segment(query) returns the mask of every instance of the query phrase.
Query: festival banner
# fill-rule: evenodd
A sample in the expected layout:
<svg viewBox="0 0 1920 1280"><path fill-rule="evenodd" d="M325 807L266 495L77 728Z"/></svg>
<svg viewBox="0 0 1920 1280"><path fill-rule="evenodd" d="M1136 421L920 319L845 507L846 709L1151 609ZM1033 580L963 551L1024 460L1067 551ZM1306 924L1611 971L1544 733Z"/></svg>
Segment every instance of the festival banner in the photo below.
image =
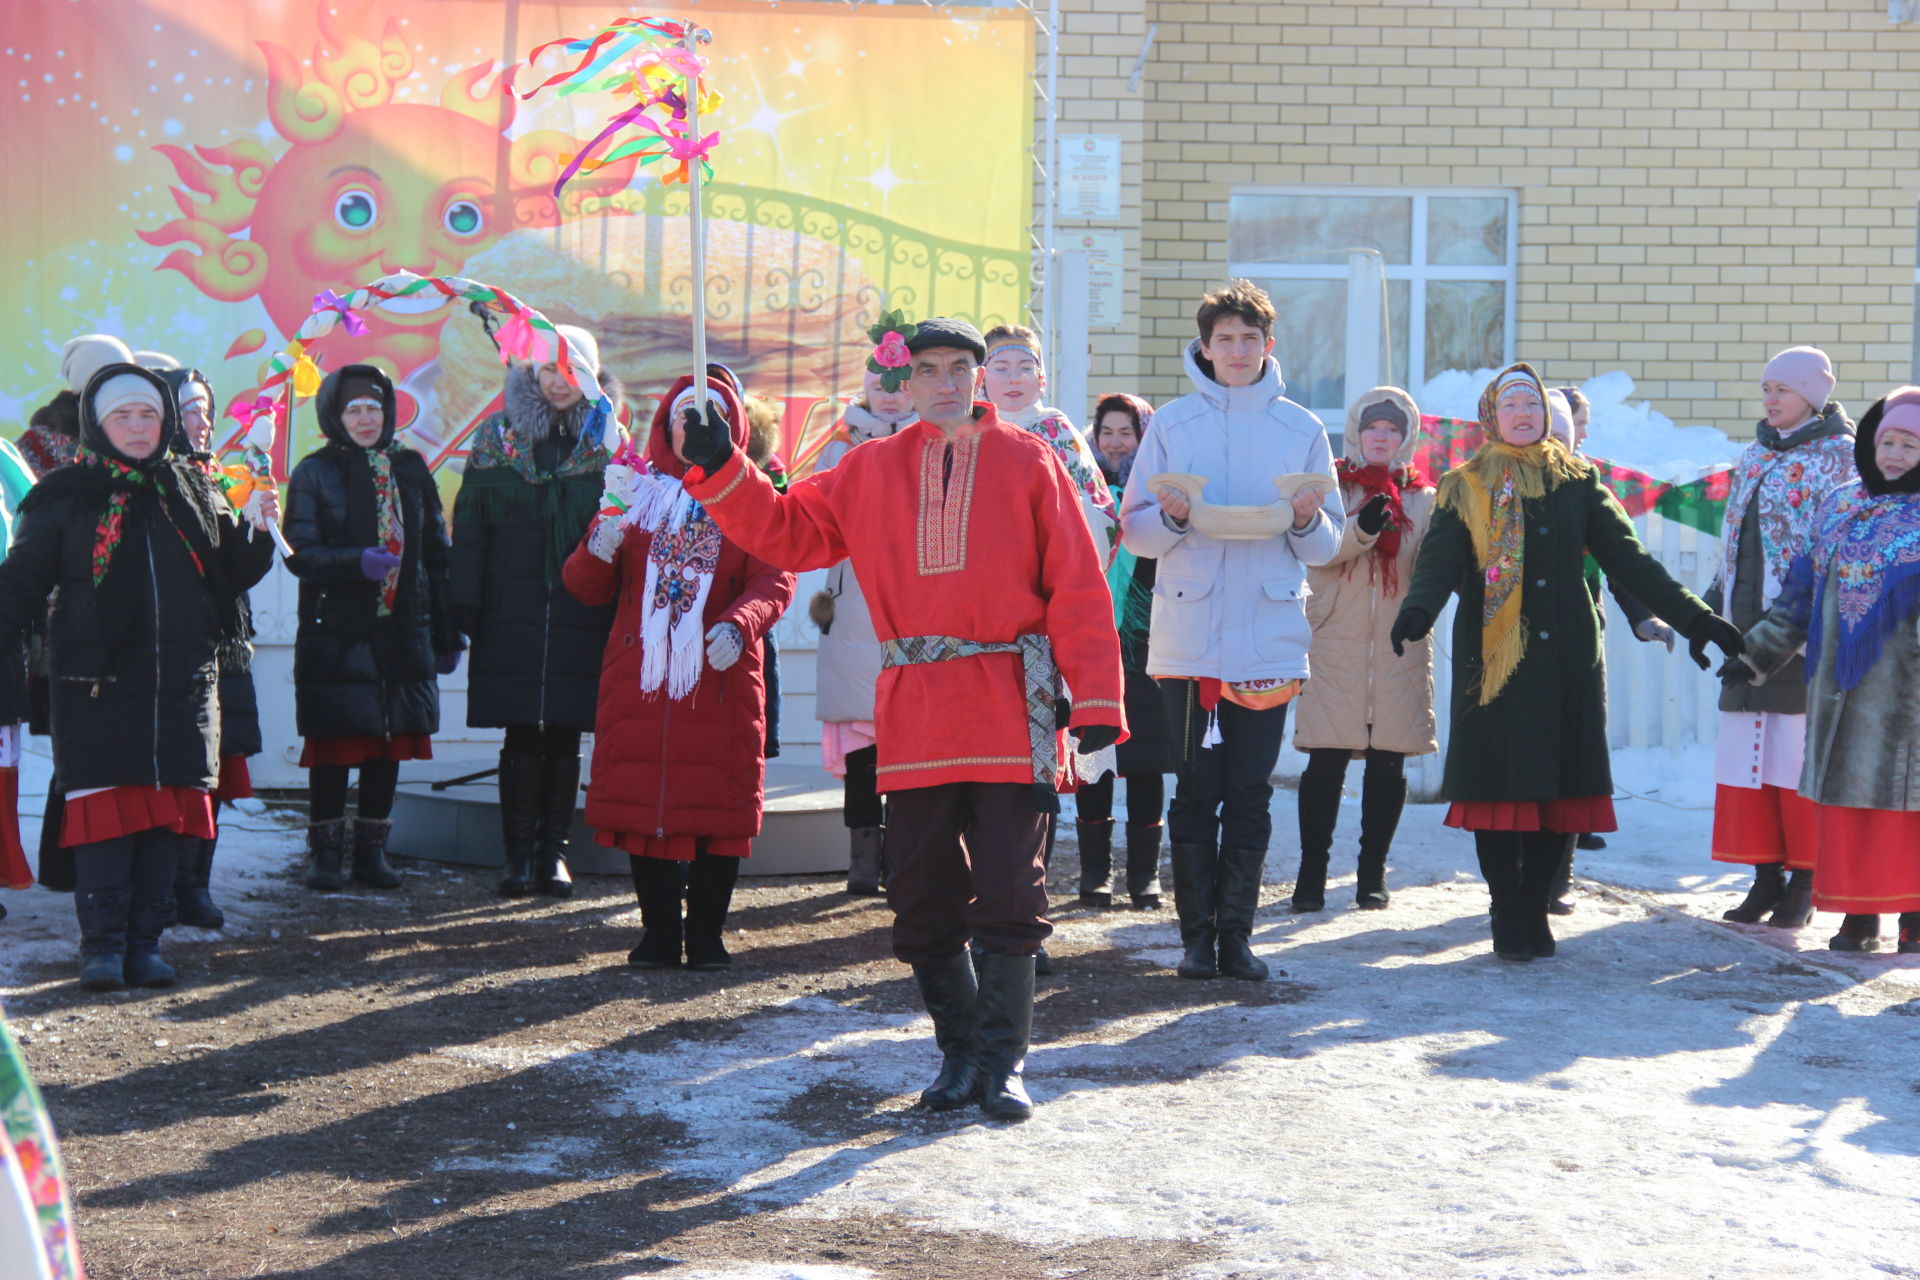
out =
<svg viewBox="0 0 1920 1280"><path fill-rule="evenodd" d="M104 331L208 372L225 407L252 395L315 308L400 273L480 281L557 324L579 324L598 337L603 365L625 382L625 414L643 429L659 393L692 364L688 188L641 155L583 168L556 195L555 182L618 109L608 93L528 92L579 59L560 48L527 65L529 52L629 14L606 4L504 0L74 0L9 6L5 50L9 199L0 204L0 251L13 292L4 330L10 356L0 374L0 421L21 422L59 389L59 350L73 335ZM865 331L883 309L961 315L983 326L1022 318L1028 286L1032 22L1023 10L708 0L694 8L656 11L712 30L710 82L721 100L701 126L718 132L706 188L708 358L731 365L752 394L781 402L789 458L837 418L837 400L858 390L871 347ZM357 314L305 350L320 370L371 360L397 378L407 438L446 474L458 472L466 433L500 402L499 329L446 289L426 289ZM311 411L302 406L276 443L276 472L320 443ZM222 438L237 452L245 424L223 418Z"/></svg>

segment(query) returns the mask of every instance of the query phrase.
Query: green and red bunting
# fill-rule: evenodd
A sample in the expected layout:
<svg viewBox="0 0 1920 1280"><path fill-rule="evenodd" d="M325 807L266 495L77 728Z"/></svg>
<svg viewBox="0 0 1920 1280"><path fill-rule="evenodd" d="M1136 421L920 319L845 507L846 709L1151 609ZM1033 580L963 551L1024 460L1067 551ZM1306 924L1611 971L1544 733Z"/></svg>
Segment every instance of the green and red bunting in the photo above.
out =
<svg viewBox="0 0 1920 1280"><path fill-rule="evenodd" d="M1597 457L1590 457L1605 483L1632 518L1651 512L1718 537L1730 486L1731 469L1720 469L1689 483L1676 485ZM1485 440L1478 421L1427 416L1422 419L1426 432L1414 460L1415 471L1429 483L1437 483L1439 476L1469 460Z"/></svg>

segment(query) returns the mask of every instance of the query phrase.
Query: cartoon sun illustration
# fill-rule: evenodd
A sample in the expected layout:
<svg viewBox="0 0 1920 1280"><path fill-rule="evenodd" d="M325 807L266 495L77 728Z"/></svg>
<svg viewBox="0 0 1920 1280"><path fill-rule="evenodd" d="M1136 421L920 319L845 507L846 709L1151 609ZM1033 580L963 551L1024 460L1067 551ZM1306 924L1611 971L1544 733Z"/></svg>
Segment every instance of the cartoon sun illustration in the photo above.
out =
<svg viewBox="0 0 1920 1280"><path fill-rule="evenodd" d="M278 330L291 335L310 312L314 295L325 289L344 289L402 269L428 276L458 274L466 261L513 228L551 226L629 185L638 161L628 160L574 180L558 204L548 190L560 166L584 144L565 132L544 129L508 138L517 108L510 65L489 86L490 60L460 71L443 87L438 105L394 101L395 89L413 74L414 59L396 20L387 17L377 42L355 33L373 29L372 2L336 15L324 0L315 9L319 35L309 73L290 50L268 41L258 45L266 61L269 118L288 148L277 159L265 144L248 139L217 147L157 145L179 176L172 193L181 216L139 236L151 246L179 245L156 268L181 272L206 296L225 302L259 296ZM401 378L433 359L445 314L437 294L416 309L383 308L381 320L358 337L341 332L326 344L330 365L375 360Z"/></svg>

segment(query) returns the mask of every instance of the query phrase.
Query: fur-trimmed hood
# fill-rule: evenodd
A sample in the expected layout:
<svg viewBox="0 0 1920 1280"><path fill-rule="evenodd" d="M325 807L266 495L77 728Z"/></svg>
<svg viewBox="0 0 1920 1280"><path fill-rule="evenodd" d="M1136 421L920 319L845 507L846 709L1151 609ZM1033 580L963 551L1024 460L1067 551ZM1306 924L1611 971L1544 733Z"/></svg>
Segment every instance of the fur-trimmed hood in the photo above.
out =
<svg viewBox="0 0 1920 1280"><path fill-rule="evenodd" d="M594 408L594 400L587 395L566 410L556 410L547 400L539 387L538 366L527 363L516 363L509 368L503 392L503 410L510 429L521 446L530 449L556 432L578 439ZM622 401L623 390L617 377L606 369L599 373L599 387L610 399L617 410Z"/></svg>

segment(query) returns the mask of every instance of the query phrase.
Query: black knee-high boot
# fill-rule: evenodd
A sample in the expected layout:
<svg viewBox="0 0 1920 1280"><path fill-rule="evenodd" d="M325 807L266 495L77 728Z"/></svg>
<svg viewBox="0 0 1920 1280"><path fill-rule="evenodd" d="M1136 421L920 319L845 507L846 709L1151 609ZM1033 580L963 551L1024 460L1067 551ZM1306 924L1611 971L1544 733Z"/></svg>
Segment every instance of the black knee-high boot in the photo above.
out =
<svg viewBox="0 0 1920 1280"><path fill-rule="evenodd" d="M573 884L567 862L571 831L578 802L581 759L577 753L543 756L543 795L533 888L540 893L552 898L570 898L573 893Z"/></svg>
<svg viewBox="0 0 1920 1280"><path fill-rule="evenodd" d="M1316 912L1325 907L1325 887L1331 846L1336 828L1347 754L1340 750L1316 749L1310 754L1310 762L1300 779L1298 806L1300 861L1289 909L1295 913Z"/></svg>
<svg viewBox="0 0 1920 1280"><path fill-rule="evenodd" d="M1550 907L1555 882L1563 867L1572 857L1576 834L1547 831L1523 832L1520 904L1524 934L1518 936L1523 940L1530 937L1534 955L1539 958L1553 957L1557 950L1550 924Z"/></svg>
<svg viewBox="0 0 1920 1280"><path fill-rule="evenodd" d="M1176 969L1180 977L1210 980L1218 975L1217 948L1218 935L1217 904L1218 854L1214 846L1205 844L1188 844L1175 841L1171 850L1175 903L1184 954Z"/></svg>
<svg viewBox="0 0 1920 1280"><path fill-rule="evenodd" d="M498 776L498 798L504 854L504 875L497 885L497 892L503 896L520 897L533 894L540 817L544 804L545 760L538 755L503 752L499 756Z"/></svg>
<svg viewBox="0 0 1920 1280"><path fill-rule="evenodd" d="M1387 856L1404 807L1407 785L1400 758L1383 752L1370 752L1362 784L1362 816L1355 905L1363 909L1385 909L1390 900L1385 881Z"/></svg>
<svg viewBox="0 0 1920 1280"><path fill-rule="evenodd" d="M682 901L684 868L682 864L659 858L632 856L630 860L630 869L641 914L643 931L640 943L628 955L628 965L640 968L680 968L683 939Z"/></svg>
<svg viewBox="0 0 1920 1280"><path fill-rule="evenodd" d="M219 931L224 927L224 913L210 897L210 878L218 835L212 838L184 837L174 888L178 924Z"/></svg>
<svg viewBox="0 0 1920 1280"><path fill-rule="evenodd" d="M1092 822L1075 820L1080 853L1079 902L1086 906L1109 907L1111 902L1113 819Z"/></svg>
<svg viewBox="0 0 1920 1280"><path fill-rule="evenodd" d="M1521 925L1523 917L1520 908L1521 838L1519 833L1500 831L1475 831L1474 836L1480 869L1489 891L1493 953L1502 960L1531 961L1534 957L1533 940Z"/></svg>
<svg viewBox="0 0 1920 1280"><path fill-rule="evenodd" d="M686 942L686 964L691 969L711 970L731 967L731 958L724 945L722 936L741 862L738 857L711 854L703 851L696 854L687 874Z"/></svg>

